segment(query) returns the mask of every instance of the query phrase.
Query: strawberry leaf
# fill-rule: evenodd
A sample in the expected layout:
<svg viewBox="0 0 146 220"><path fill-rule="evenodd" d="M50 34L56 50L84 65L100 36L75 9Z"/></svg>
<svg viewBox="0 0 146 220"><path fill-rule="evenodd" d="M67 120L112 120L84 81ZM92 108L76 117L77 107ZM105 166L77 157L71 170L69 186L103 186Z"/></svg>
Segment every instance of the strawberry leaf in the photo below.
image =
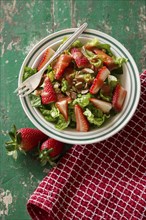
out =
<svg viewBox="0 0 146 220"><path fill-rule="evenodd" d="M6 147L7 151L10 152L15 150L15 145L13 144L7 144Z"/></svg>
<svg viewBox="0 0 146 220"><path fill-rule="evenodd" d="M19 149L25 156L26 154L26 153L20 146Z"/></svg>
<svg viewBox="0 0 146 220"><path fill-rule="evenodd" d="M15 136L14 132L10 131L8 134L9 134L10 138L14 141L15 140Z"/></svg>
<svg viewBox="0 0 146 220"><path fill-rule="evenodd" d="M49 163L52 167L53 163L52 160L50 156L50 154L53 150L53 148L49 148L51 149L45 149L41 151L39 155L39 159L41 164L41 166L45 166L47 163L48 161Z"/></svg>
<svg viewBox="0 0 146 220"><path fill-rule="evenodd" d="M16 126L14 125L13 124L11 132L14 132L12 133L16 134L17 130Z"/></svg>
<svg viewBox="0 0 146 220"><path fill-rule="evenodd" d="M40 163L41 161L41 166L45 166L47 164L47 160L41 160Z"/></svg>
<svg viewBox="0 0 146 220"><path fill-rule="evenodd" d="M19 146L21 143L21 139L22 141L21 137L21 133L19 131L16 136L16 141L18 144Z"/></svg>

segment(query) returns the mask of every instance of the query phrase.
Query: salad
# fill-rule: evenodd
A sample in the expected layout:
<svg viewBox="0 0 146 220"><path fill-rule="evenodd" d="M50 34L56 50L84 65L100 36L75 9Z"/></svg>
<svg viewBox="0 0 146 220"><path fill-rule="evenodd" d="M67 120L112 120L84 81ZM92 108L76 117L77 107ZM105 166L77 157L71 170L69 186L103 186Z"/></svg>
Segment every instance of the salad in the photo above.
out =
<svg viewBox="0 0 146 220"><path fill-rule="evenodd" d="M84 44L79 40L75 41L70 48L63 53L50 65L44 73L40 84L36 90L29 95L30 101L32 106L38 109L46 120L54 124L57 129L74 128L80 132L87 132L95 128L99 128L114 115L121 111L126 97L126 91L121 84L119 75L123 74L122 64L128 61L126 58L116 57L112 52L109 44L104 44L95 38ZM36 69L33 69L29 67L25 67L23 77L23 81L34 74L43 67L50 58L55 52L52 48L48 48L44 53ZM67 39L63 39L64 42Z"/></svg>

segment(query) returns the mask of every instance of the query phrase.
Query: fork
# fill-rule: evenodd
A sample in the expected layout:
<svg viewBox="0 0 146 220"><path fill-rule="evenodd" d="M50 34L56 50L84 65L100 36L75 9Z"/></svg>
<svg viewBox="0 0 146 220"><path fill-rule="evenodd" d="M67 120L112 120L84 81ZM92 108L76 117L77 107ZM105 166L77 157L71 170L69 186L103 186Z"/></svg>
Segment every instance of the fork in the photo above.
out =
<svg viewBox="0 0 146 220"><path fill-rule="evenodd" d="M21 97L25 97L26 96L35 90L38 86L41 80L42 76L44 72L47 68L49 64L53 61L65 50L78 38L87 27L87 25L89 24L85 23L79 27L68 39L65 43L60 46L54 54L44 66L43 68L32 76L27 79L22 83L19 86L14 92L15 93Z"/></svg>

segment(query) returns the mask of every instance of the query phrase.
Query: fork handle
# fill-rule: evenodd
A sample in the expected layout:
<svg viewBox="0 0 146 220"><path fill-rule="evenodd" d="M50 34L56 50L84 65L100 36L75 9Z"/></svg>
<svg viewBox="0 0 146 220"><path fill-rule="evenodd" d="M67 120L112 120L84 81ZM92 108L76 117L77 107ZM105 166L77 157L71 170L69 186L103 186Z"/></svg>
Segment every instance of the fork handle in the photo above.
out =
<svg viewBox="0 0 146 220"><path fill-rule="evenodd" d="M40 71L43 72L45 71L49 64L53 61L65 50L74 42L87 27L88 25L89 24L85 23L78 28L77 29L65 42L66 43L62 44L54 54L44 66Z"/></svg>

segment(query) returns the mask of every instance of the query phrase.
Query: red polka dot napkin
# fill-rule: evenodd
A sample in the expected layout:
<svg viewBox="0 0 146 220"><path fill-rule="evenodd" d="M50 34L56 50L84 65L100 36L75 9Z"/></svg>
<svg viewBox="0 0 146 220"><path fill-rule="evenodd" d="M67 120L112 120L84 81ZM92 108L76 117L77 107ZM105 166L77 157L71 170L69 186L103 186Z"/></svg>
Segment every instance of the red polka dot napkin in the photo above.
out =
<svg viewBox="0 0 146 220"><path fill-rule="evenodd" d="M146 173L145 175L146 167L146 70L145 73L141 74L141 84L142 86L140 102L134 116L124 129L112 137L102 142L90 145L76 145L71 148L61 160L56 167L51 170L48 175L44 178L30 198L27 204L27 208L30 215L33 220L142 220L146 219Z"/></svg>

